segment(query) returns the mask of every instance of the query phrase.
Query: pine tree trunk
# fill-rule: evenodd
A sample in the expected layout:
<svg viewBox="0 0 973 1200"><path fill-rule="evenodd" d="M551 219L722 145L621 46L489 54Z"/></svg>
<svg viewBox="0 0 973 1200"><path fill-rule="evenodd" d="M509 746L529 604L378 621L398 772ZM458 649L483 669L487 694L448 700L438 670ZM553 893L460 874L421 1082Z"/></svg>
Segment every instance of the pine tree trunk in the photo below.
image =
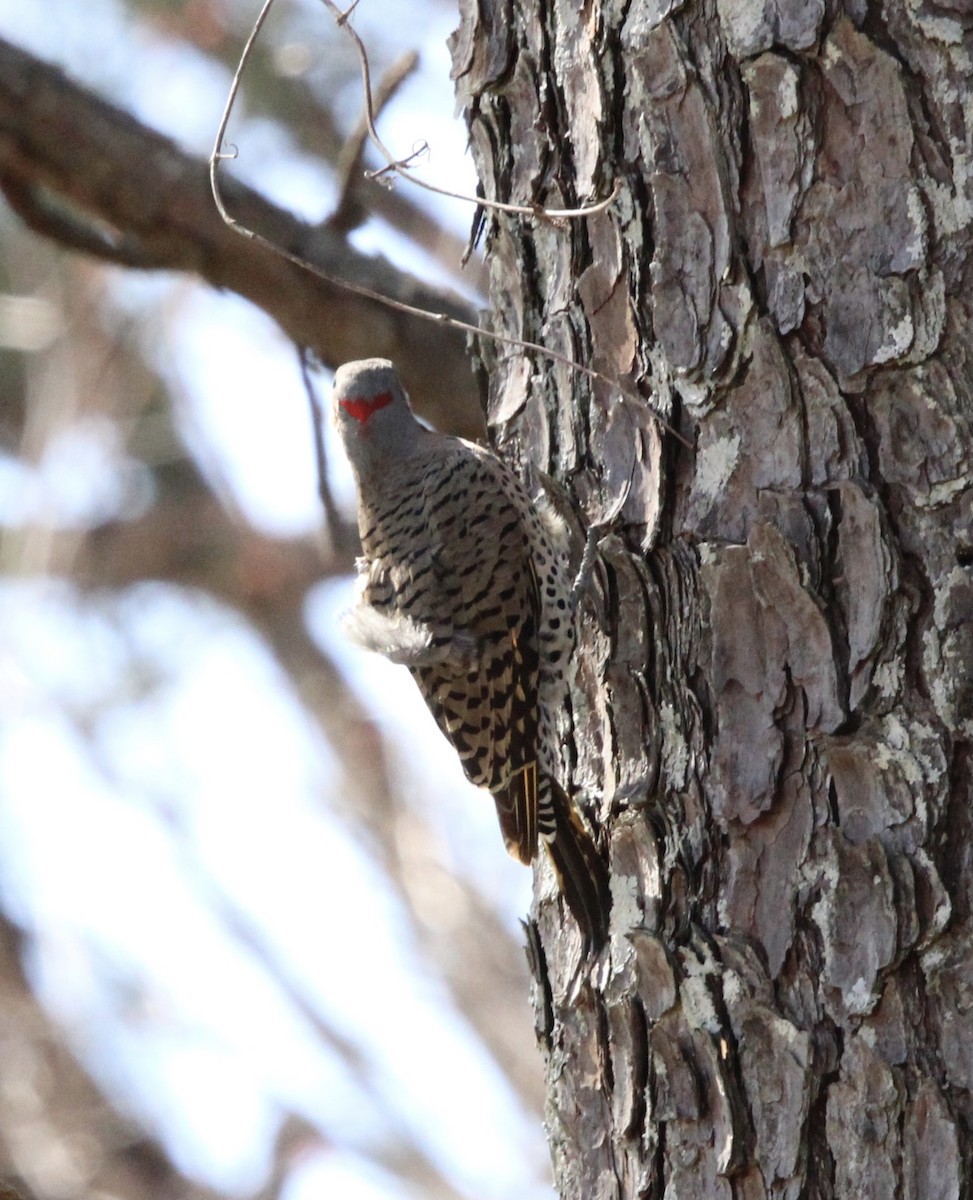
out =
<svg viewBox="0 0 973 1200"><path fill-rule="evenodd" d="M973 167L969 71L973 18L968 2L874 5L775 0L666 3L464 0L453 62L486 197L562 209L620 192L606 213L556 222L486 213L494 329L544 344L625 384L614 388L562 365L503 350L489 363L492 434L507 457L529 459L560 480L587 521L603 524L593 582L583 603L573 717L573 782L611 860L614 904L611 945L595 966L579 964L579 940L542 879L532 949L538 1034L547 1058L549 1134L562 1197L956 1197L973 1195L973 939L971 935L971 735L973 731L973 320Z"/></svg>

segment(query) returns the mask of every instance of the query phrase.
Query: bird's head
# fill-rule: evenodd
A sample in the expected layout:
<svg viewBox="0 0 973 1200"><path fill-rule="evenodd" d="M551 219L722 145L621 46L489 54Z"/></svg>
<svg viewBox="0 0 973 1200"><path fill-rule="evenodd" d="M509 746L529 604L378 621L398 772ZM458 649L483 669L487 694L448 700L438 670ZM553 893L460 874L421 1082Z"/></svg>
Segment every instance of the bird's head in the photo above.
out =
<svg viewBox="0 0 973 1200"><path fill-rule="evenodd" d="M396 458L408 455L414 447L421 428L412 414L406 394L390 361L377 358L344 363L335 373L333 395L333 417L349 458L356 472L366 471Z"/></svg>

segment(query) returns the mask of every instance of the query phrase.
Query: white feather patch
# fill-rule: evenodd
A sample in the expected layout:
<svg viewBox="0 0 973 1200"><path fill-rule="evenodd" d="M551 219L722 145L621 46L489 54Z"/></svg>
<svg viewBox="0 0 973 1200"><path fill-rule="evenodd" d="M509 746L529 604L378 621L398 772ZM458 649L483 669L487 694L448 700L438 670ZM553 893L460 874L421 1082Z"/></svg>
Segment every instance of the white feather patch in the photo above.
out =
<svg viewBox="0 0 973 1200"><path fill-rule="evenodd" d="M466 672L475 668L479 661L479 645L474 635L466 630L455 630L448 641L444 641L441 629L437 641L431 626L419 622L400 612L383 612L365 604L358 604L342 618L343 631L348 638L364 648L382 654L392 662L413 667L449 664L456 671Z"/></svg>
<svg viewBox="0 0 973 1200"><path fill-rule="evenodd" d="M407 665L419 663L428 658L433 639L432 630L427 626L421 625L400 612L384 613L368 605L360 604L345 614L342 623L344 633L351 640L364 648L381 654L393 662Z"/></svg>
<svg viewBox="0 0 973 1200"><path fill-rule="evenodd" d="M534 498L534 505L542 526L558 556L567 559L570 552L572 539L570 526L562 513L557 510L554 504L546 493L542 492Z"/></svg>

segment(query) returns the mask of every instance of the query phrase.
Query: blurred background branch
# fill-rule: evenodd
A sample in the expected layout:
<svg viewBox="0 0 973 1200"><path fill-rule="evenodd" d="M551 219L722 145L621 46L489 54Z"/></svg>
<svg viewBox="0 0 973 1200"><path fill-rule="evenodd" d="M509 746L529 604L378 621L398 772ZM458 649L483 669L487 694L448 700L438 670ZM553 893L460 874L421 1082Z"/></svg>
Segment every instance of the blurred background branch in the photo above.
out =
<svg viewBox="0 0 973 1200"><path fill-rule="evenodd" d="M337 632L356 544L350 487L329 444L323 517L299 346L326 402L329 366L366 353L395 357L427 419L455 433L482 433L480 402L463 337L347 295L246 241L224 225L211 202L203 151L215 128L221 91L246 31L236 10L215 0L56 6L42 21L0 0L0 287L0 947L5 995L0 1072L0 1177L29 1200L82 1196L538 1196L549 1191L540 1065L533 1044L518 916L526 907L530 879L504 860L488 800L469 790L405 677L354 656ZM483 263L461 269L468 211L450 216L365 179L357 75L329 24L312 4L295 4L256 49L243 86L243 112L232 135L242 154L225 186L235 215L329 272L475 323ZM365 0L361 15L392 120L421 131L453 107L443 40L453 17L447 5L417 4L410 24L397 4L395 28L435 28L415 58L383 40L384 4ZM439 168L450 176L469 166L446 159Z"/></svg>
<svg viewBox="0 0 973 1200"><path fill-rule="evenodd" d="M383 308L301 272L265 248L244 241L223 223L211 200L206 163L181 152L175 144L69 80L63 73L7 43L0 42L0 185L12 207L34 230L66 246L125 266L193 271L215 287L233 290L265 310L297 344L309 347L327 366L375 353L394 359L433 422L475 437L483 430L464 340L458 333ZM408 304L475 323L476 309L442 290L429 287L383 260L357 253L328 221L311 227L231 178L225 185L227 204L236 219L331 275L348 278ZM433 351L439 366L433 379L426 368Z"/></svg>

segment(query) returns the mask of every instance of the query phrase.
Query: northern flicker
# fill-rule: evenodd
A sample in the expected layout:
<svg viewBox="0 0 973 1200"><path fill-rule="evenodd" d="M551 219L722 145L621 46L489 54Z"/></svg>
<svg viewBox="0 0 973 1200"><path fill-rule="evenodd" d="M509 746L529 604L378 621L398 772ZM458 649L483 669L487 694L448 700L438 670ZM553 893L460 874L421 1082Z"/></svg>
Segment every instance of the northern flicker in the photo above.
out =
<svg viewBox="0 0 973 1200"><path fill-rule="evenodd" d="M590 835L558 780L557 711L567 700L566 670L574 639L567 566L518 476L493 453L472 443L430 431L416 420L391 363L380 358L343 364L334 376L333 413L357 481L362 552L357 604L345 624L352 639L408 667L438 725L455 748L468 779L492 793L507 851L526 865L534 860L542 842L549 850L563 894L589 945L604 941L609 904L606 868Z"/></svg>

